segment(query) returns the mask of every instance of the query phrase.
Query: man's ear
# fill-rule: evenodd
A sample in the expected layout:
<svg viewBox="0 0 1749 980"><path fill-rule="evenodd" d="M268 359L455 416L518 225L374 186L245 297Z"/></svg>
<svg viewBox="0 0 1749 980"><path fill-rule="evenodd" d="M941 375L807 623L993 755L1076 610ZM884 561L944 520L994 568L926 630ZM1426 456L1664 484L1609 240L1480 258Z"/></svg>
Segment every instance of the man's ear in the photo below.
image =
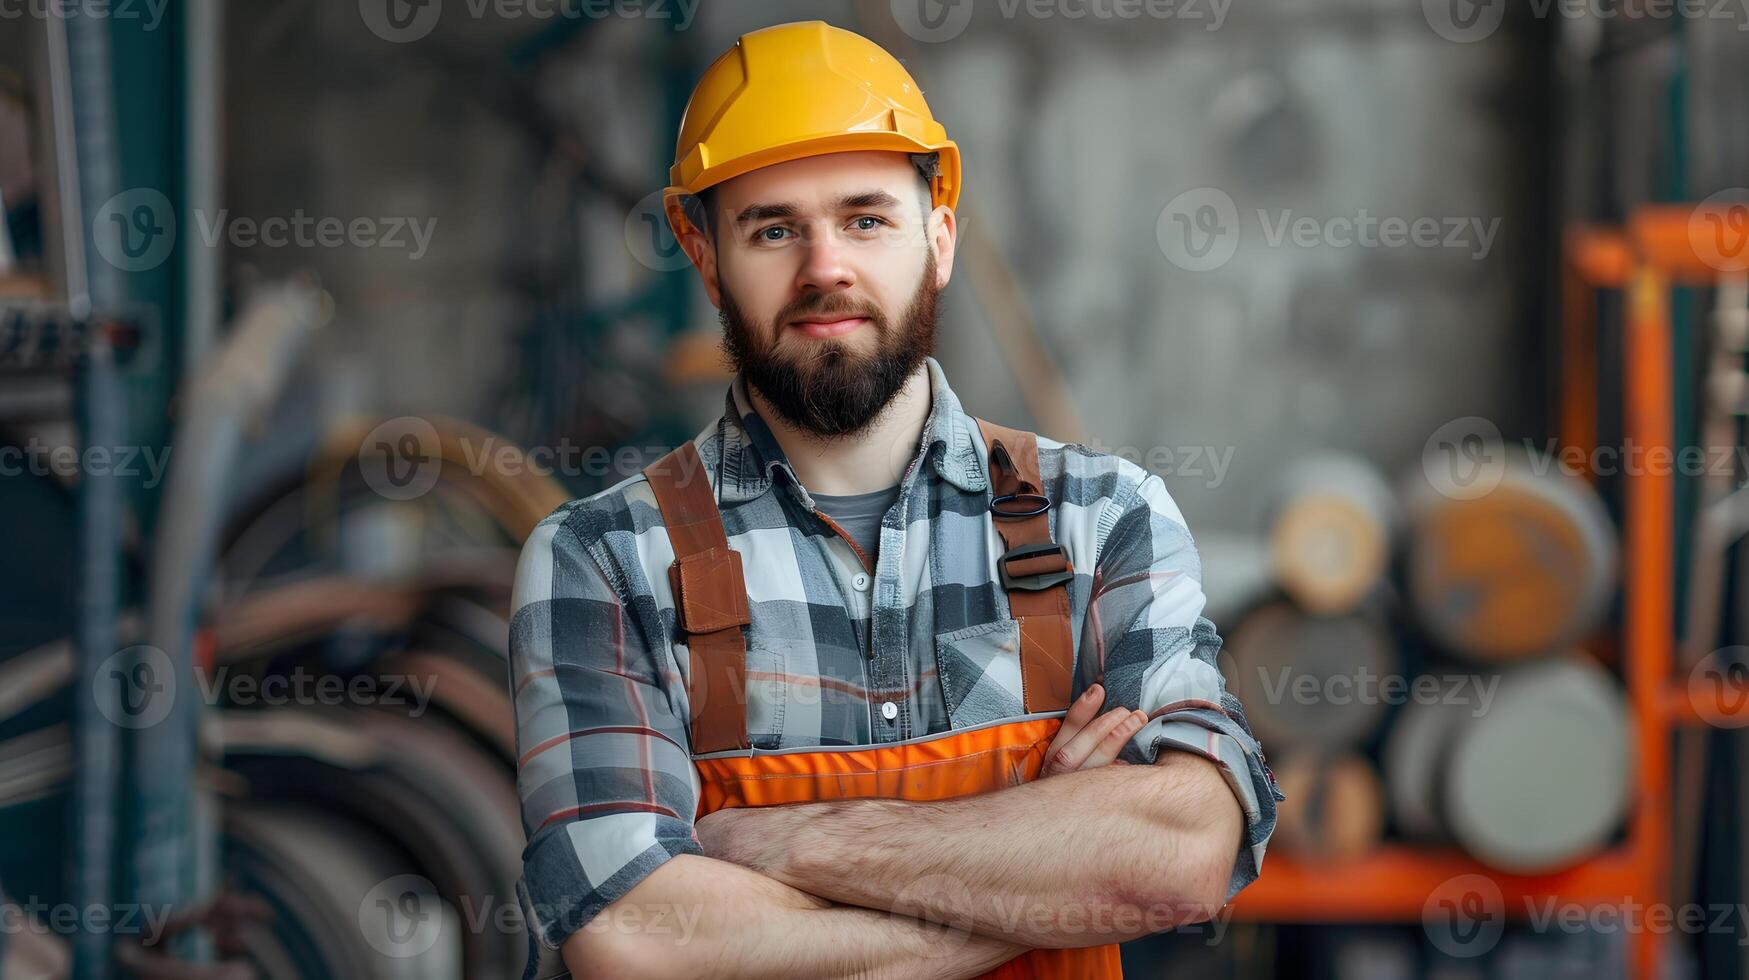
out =
<svg viewBox="0 0 1749 980"><path fill-rule="evenodd" d="M929 244L935 249L937 288L945 288L951 277L957 241L957 225L955 211L945 205L939 205L932 212L926 225Z"/></svg>
<svg viewBox="0 0 1749 980"><path fill-rule="evenodd" d="M716 250L713 242L688 222L678 242L698 272L703 286L711 303L721 309L721 293Z"/></svg>

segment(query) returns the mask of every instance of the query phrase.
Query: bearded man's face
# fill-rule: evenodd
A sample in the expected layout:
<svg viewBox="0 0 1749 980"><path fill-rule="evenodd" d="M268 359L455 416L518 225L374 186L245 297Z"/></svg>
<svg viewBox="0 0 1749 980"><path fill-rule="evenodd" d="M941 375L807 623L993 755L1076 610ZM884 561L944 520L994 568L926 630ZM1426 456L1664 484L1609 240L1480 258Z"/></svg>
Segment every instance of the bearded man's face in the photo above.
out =
<svg viewBox="0 0 1749 980"><path fill-rule="evenodd" d="M718 185L711 197L716 213L713 255L720 288L718 302L724 348L736 370L789 425L822 438L853 437L873 423L933 349L938 299L942 278L929 237L931 211L927 186L904 153L861 151L806 158L757 170Z"/></svg>

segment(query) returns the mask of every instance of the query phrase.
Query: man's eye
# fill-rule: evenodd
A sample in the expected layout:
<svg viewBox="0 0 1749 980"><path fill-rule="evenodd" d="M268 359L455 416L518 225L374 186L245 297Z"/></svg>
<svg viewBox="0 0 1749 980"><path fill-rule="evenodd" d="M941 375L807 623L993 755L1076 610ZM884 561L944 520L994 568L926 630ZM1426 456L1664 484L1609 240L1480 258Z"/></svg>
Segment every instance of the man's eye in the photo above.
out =
<svg viewBox="0 0 1749 980"><path fill-rule="evenodd" d="M773 226L760 230L755 236L759 241L772 242L780 241L788 231L781 226Z"/></svg>
<svg viewBox="0 0 1749 980"><path fill-rule="evenodd" d="M861 231L870 231L884 222L878 217L864 215L853 220L853 224Z"/></svg>

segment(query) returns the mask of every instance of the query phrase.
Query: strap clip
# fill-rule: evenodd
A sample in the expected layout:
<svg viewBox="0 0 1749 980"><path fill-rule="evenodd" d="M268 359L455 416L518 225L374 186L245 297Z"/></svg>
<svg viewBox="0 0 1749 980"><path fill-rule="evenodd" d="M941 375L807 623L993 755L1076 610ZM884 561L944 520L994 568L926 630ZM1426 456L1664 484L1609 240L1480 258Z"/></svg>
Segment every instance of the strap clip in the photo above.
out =
<svg viewBox="0 0 1749 980"><path fill-rule="evenodd" d="M999 577L1005 590L1041 591L1070 581L1075 573L1063 546L1054 542L1036 542L1018 545L1003 554L997 564ZM1010 569L1010 563L1020 563L1016 569Z"/></svg>

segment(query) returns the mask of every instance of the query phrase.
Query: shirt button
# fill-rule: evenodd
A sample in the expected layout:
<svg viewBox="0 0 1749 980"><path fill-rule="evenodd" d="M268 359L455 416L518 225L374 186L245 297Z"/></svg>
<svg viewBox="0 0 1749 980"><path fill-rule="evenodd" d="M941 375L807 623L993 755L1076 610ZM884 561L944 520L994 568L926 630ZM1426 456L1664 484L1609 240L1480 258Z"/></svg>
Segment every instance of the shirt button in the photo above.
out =
<svg viewBox="0 0 1749 980"><path fill-rule="evenodd" d="M858 591L865 592L869 590L871 583L871 577L865 573L859 572L853 576L852 583L854 588Z"/></svg>
<svg viewBox="0 0 1749 980"><path fill-rule="evenodd" d="M894 702L888 701L881 704L881 713L884 719L890 722L895 719L898 713L897 705Z"/></svg>

